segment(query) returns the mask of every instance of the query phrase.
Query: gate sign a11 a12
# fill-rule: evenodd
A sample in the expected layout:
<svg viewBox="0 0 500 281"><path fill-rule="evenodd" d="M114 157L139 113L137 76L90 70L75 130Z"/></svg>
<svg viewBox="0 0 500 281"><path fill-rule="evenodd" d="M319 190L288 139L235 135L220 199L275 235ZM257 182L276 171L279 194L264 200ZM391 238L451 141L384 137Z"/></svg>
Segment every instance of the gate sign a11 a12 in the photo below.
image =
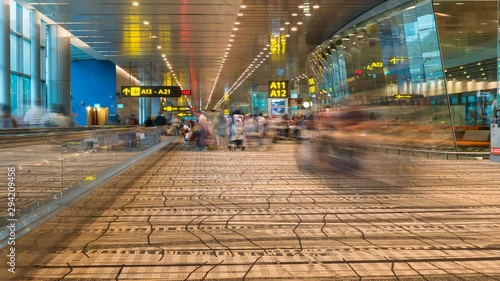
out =
<svg viewBox="0 0 500 281"><path fill-rule="evenodd" d="M268 97L271 98L289 98L289 81L268 81Z"/></svg>

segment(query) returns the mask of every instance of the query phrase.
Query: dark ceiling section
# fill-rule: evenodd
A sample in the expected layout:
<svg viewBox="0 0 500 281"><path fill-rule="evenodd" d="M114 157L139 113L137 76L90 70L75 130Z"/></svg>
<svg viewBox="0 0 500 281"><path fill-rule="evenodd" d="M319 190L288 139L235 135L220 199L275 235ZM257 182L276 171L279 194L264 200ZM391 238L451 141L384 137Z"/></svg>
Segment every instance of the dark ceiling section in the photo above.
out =
<svg viewBox="0 0 500 281"><path fill-rule="evenodd" d="M248 99L248 89L261 89L270 79L290 80L305 73L305 59L312 50L345 24L383 1L377 0L311 0L221 0L217 1L203 0L136 0L139 5L133 5L134 0L52 0L48 3L36 0L19 0L32 6L53 21L58 23L104 58L112 61L144 82L150 84L175 83L172 73L176 76L182 87L193 91L193 103L199 106L199 101L210 109L223 98L225 90L233 88L231 100ZM281 51L270 55L273 34L282 40L286 34L286 44L280 45ZM85 54L72 49L73 60L88 59Z"/></svg>
<svg viewBox="0 0 500 281"><path fill-rule="evenodd" d="M308 31L305 40L307 44L318 45L330 38L334 33L363 13L386 1L384 0L356 0L342 1L342 3L337 3L341 1L322 0L320 4L322 8L311 20L308 27Z"/></svg>

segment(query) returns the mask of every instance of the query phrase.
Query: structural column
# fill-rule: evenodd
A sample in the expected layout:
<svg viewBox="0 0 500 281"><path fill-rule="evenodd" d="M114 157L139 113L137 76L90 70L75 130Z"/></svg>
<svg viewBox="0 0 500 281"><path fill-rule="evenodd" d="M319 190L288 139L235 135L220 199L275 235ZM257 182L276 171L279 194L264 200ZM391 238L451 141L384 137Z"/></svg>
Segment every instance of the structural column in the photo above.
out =
<svg viewBox="0 0 500 281"><path fill-rule="evenodd" d="M48 92L47 103L49 106L53 104L59 104L63 106L64 110L64 114L68 115L70 111L70 34L58 25L49 25L47 32L47 88Z"/></svg>
<svg viewBox="0 0 500 281"><path fill-rule="evenodd" d="M9 0L1 0L0 3L0 103L10 105L10 94L11 90L10 79L10 71L11 67L10 62L10 4Z"/></svg>
<svg viewBox="0 0 500 281"><path fill-rule="evenodd" d="M41 40L41 17L39 12L33 9L31 12L31 76L31 105L36 105L36 100L42 100L41 93Z"/></svg>
<svg viewBox="0 0 500 281"><path fill-rule="evenodd" d="M139 99L139 122L140 124L144 124L147 119L151 117L151 98L147 97L142 97L140 98Z"/></svg>

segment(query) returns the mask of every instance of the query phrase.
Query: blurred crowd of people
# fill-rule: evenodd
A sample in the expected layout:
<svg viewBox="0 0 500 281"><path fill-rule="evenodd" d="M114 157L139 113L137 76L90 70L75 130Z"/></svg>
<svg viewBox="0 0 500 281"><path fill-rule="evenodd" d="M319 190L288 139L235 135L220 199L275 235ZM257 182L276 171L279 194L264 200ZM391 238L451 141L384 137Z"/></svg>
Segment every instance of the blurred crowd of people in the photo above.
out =
<svg viewBox="0 0 500 281"><path fill-rule="evenodd" d="M186 140L196 141L198 149L204 151L208 147L212 149L225 150L243 150L250 145L258 147L260 149L265 149L270 141L281 139L296 139L307 138L307 129L312 117L298 114L289 118L288 115L269 117L262 113L252 115L250 114L243 114L240 109L235 109L228 116L222 112L218 112L209 119L200 111L195 112L196 120L186 120L181 126Z"/></svg>
<svg viewBox="0 0 500 281"><path fill-rule="evenodd" d="M22 119L18 120L12 114L10 106L4 104L0 104L0 129L16 128L21 127L68 127L72 126L72 121L70 116L66 115L63 105L57 104L53 104L47 109L41 106L41 102L37 101L34 105L29 108Z"/></svg>

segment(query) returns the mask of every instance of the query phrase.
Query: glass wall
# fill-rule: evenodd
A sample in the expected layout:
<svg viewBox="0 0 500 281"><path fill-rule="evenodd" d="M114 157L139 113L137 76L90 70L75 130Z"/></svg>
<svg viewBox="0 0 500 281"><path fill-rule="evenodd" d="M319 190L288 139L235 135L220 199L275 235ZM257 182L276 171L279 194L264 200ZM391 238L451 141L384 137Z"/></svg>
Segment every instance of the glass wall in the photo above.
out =
<svg viewBox="0 0 500 281"><path fill-rule="evenodd" d="M11 51L10 49L11 69L11 109L13 114L18 120L22 120L23 116L31 102L31 38L31 12L15 2L11 0L10 3L10 13L11 21L10 25L11 29L10 39Z"/></svg>
<svg viewBox="0 0 500 281"><path fill-rule="evenodd" d="M496 73L497 47L497 1L440 1L434 1L434 8L438 30L440 36L443 61L447 80L446 84L450 98L452 115L457 125L475 126L489 126L493 115L492 104L497 94L497 77Z"/></svg>
<svg viewBox="0 0 500 281"><path fill-rule="evenodd" d="M370 12L374 17L355 22L338 32L308 56L308 76L314 79L316 84L317 108L330 108L334 110L356 106L377 120L379 128L387 129L384 133L397 136L393 142L400 145L418 145L414 138L426 139L425 146L437 147L445 149L458 149L457 145L465 131L471 129L488 130L497 96L497 9L498 1L481 1L420 0L416 1L390 1L391 7L381 5ZM399 130L391 129L398 125Z"/></svg>

